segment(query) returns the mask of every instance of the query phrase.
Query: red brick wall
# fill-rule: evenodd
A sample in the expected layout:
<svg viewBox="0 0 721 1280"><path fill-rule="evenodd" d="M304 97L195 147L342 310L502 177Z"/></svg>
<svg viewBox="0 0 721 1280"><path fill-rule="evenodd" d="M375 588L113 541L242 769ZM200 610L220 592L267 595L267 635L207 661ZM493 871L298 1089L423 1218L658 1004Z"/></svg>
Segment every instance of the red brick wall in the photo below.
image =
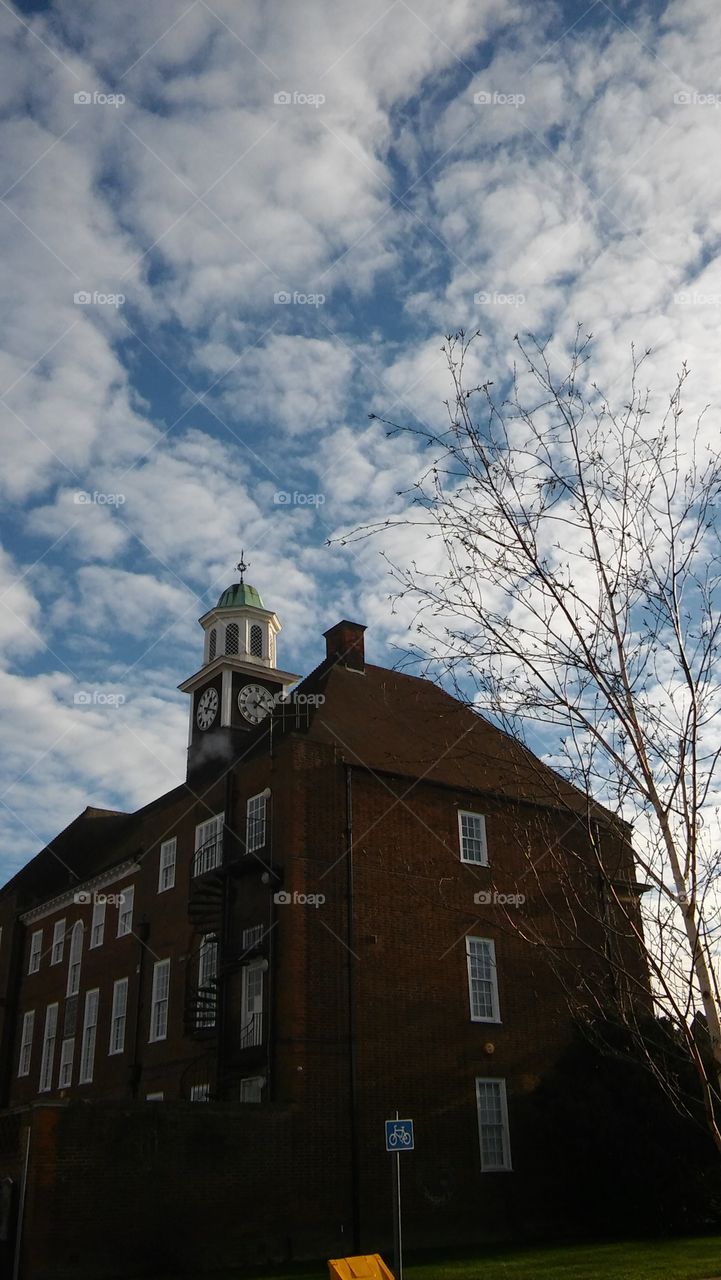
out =
<svg viewBox="0 0 721 1280"><path fill-rule="evenodd" d="M301 747L306 786L305 859L297 859L285 885L326 894L322 907L284 907L294 931L293 963L284 970L289 954L279 952L279 976L304 1019L305 1048L299 1040L296 1055L303 1071L305 1105L314 1113L326 1099L336 1116L339 1166L349 1176L351 1099L348 1060L348 982L352 980L355 998L354 1035L357 1057L357 1112L362 1226L382 1220L387 1208L389 1162L383 1147L383 1121L398 1110L416 1120L419 1149L408 1159L407 1210L418 1237L437 1238L452 1219L460 1233L475 1222L487 1231L502 1227L516 1211L524 1174L524 1136L517 1123L526 1099L569 1041L572 1017L565 991L542 952L524 940L509 907L474 904L474 892L493 887L504 893L524 890L537 927L549 910L545 900L537 900L527 876L526 814L448 789L352 771L354 922L350 979L348 973L347 860L344 854L345 779L328 748ZM501 1077L507 1082L514 1174L481 1174L475 1098L475 1076ZM470 1019L465 948L467 934L495 940L502 1023L473 1023ZM457 820L458 807L485 812L491 867L483 868L460 863ZM569 822L561 814L544 818L552 838L564 837ZM536 816L540 855L549 839ZM580 963L595 964L593 955L580 951Z"/></svg>
<svg viewBox="0 0 721 1280"><path fill-rule="evenodd" d="M68 932L78 919L87 926L83 952L74 1080L76 1080L85 991L98 987L100 995L94 1082L88 1085L72 1085L72 1096L129 1097L134 1025L139 1015L139 1057L142 1070L140 1093L165 1089L170 1097L179 1097L182 1068L207 1053L207 1046L185 1037L183 1019L186 965L196 963L199 940L188 919L188 890L196 824L225 808L226 784L222 781L196 797L172 793L151 808L118 857L134 857L139 864L139 871L102 888L101 892L116 894L128 885L134 884L133 934L117 938L118 907L108 905L103 946L95 949L88 948L92 906L70 903L25 928L19 1005L11 1054L13 1066L10 1105L18 1105L36 1098L45 1007L54 1000L59 1001L61 1018L56 1057L55 1083L66 986L70 937L67 933L62 964L51 965L49 953L55 919L65 918ZM168 956L171 960L169 1038L157 1044L148 1044L153 963ZM113 981L124 976L130 978L125 1054L108 1056ZM22 1016L26 1009L36 1009L35 1035L30 1078L17 1080L16 1074ZM177 836L176 887L158 894L159 846L163 839ZM39 973L27 974L31 933L43 928L43 957ZM149 924L146 942L139 940L143 920ZM138 990L138 968L142 958L142 986ZM49 1097L61 1096L55 1088Z"/></svg>
<svg viewBox="0 0 721 1280"><path fill-rule="evenodd" d="M107 1277L162 1273L198 1275L236 1265L318 1254L343 1248L343 1232L335 1217L332 1182L320 1186L315 1179L316 1162L309 1159L296 1114L286 1108L228 1107L181 1103L99 1104L91 1108L79 1103L62 1106L44 1106L33 1109L30 1176L25 1216L22 1280L62 1280L79 1277L103 1280ZM294 1196L287 1195L288 1186L298 1188Z"/></svg>
<svg viewBox="0 0 721 1280"><path fill-rule="evenodd" d="M349 930L347 771L333 748L292 733L277 743L274 754L242 762L203 799L174 796L151 807L127 852L139 854L133 925L148 919L147 941L115 937L114 911L108 909L104 947L84 952L81 993L97 984L101 994L94 1083L68 1090L69 1106L37 1109L38 1142L33 1167L37 1253L26 1280L41 1280L50 1251L70 1270L74 1255L97 1280L128 1251L157 1265L174 1252L190 1272L201 1267L201 1241L223 1265L273 1252L352 1251L353 1158L356 1154L362 1248L371 1250L388 1241L391 1164L383 1146L383 1121L398 1111L416 1120L417 1150L402 1158L408 1242L433 1243L507 1233L533 1224L534 1135L524 1119L536 1085L570 1040L577 975L598 978L604 938L587 924L583 943L564 916L556 872L544 870L549 845L572 865L586 858L583 829L566 815L353 769L351 791L353 838L352 934ZM269 786L269 840L230 880L225 1021L229 1059L226 1078L213 1079L214 1043L187 1037L182 1017L188 966L196 964L199 938L188 920L188 888L196 822L223 809L230 827L243 835L247 799ZM269 1036L258 1054L242 1056L237 1049L242 929L260 922L267 930L264 999ZM501 1077L507 1084L514 1172L481 1174L475 1098L475 1076ZM466 935L495 940L501 1023L473 1023L470 1018L465 948ZM37 1008L32 1078L13 1082L13 1103L35 1099L45 1005L65 995L67 944L64 964L22 979L20 1009ZM264 1074L269 1084L264 1106L173 1105L195 1081L206 1078L230 1101L243 1074ZM169 956L172 960L169 1035L161 1044L148 1045L152 962ZM457 808L486 814L489 868L460 863ZM112 982L123 975L131 977L126 1052L121 1059L107 1056ZM129 1105L132 1027L139 1012L139 1097L162 1089L169 1103L161 1108ZM179 842L175 889L157 895L159 842L173 833ZM563 942L564 975L525 936L531 927ZM478 890L526 894L522 906L473 902ZM118 1232L118 1222L127 1223L125 1244L107 1251L106 1235ZM90 909L62 909L69 925L83 913L89 928ZM74 1100L102 1098L116 1101L90 1109ZM350 1046L356 1054L356 1089L351 1089ZM75 1075L80 1051L82 1007L78 1019ZM53 917L46 917L44 944L49 946ZM276 904L273 896L280 888L292 901ZM133 981L142 954L142 982Z"/></svg>

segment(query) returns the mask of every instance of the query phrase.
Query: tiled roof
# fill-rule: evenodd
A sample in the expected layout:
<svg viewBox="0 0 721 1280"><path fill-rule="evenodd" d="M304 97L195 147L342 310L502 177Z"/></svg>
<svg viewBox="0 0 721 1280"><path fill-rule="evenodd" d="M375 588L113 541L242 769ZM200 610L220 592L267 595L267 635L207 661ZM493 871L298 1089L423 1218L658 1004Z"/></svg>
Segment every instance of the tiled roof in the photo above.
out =
<svg viewBox="0 0 721 1280"><path fill-rule="evenodd" d="M301 688L312 684L323 689L326 701L314 714L308 736L336 746L342 758L349 763L374 770L445 784L456 788L478 790L516 801L522 800L581 811L586 810L587 797L541 761L523 745L431 681L366 663L365 673L323 663ZM594 803L595 816L610 820L613 815Z"/></svg>
<svg viewBox="0 0 721 1280"><path fill-rule="evenodd" d="M16 890L31 896L40 891L43 897L62 892L87 877L97 873L118 860L117 848L133 821L133 815L111 810L88 807L79 815L4 886L3 893Z"/></svg>
<svg viewBox="0 0 721 1280"><path fill-rule="evenodd" d="M0 890L3 894L18 890L25 899L32 900L36 895L44 900L104 871L128 857L135 857L144 847L142 830L143 816L157 805L165 803L176 794L188 789L182 784L134 813L126 813L89 806L43 849L36 855Z"/></svg>
<svg viewBox="0 0 721 1280"><path fill-rule="evenodd" d="M367 664L363 673L326 659L298 687L298 692L323 692L325 700L306 721L309 738L334 746L346 763L374 771L485 793L499 798L585 812L588 798L514 739L430 680ZM194 796L184 783L132 814L89 807L8 882L1 892L20 890L24 898L53 896L135 854L143 848L143 815L182 791ZM593 815L601 821L616 822L613 814L594 802ZM257 729L257 750L268 750L267 725Z"/></svg>

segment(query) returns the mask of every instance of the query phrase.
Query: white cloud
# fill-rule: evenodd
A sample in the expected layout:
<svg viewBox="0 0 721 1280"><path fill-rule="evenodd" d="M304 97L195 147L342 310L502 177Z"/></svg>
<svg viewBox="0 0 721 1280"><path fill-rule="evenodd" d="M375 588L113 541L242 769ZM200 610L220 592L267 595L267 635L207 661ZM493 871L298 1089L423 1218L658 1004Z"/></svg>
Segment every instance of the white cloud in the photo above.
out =
<svg viewBox="0 0 721 1280"><path fill-rule="evenodd" d="M219 593L243 544L252 558L252 578L284 621L283 662L320 657L319 622L359 610L382 637L400 640L408 620L389 622L386 577L374 543L343 555L321 543L347 516L385 518L425 460L411 441L392 442L364 414L441 423L450 388L440 347L444 331L482 328L467 375L507 379L516 330L554 334L553 355L562 360L578 318L598 333L597 374L613 385L627 367L629 341L658 347L646 377L660 389L685 355L696 374L689 409L719 397L718 306L673 300L677 291L717 292L721 178L709 159L718 151L721 109L672 101L677 90L715 91L721 29L702 0L671 2L660 20L623 9L623 23L602 6L566 34L556 5L527 8L504 0L399 3L334 6L327 0L280 7L269 22L266 6L225 0L188 8L181 0L99 6L88 0L58 0L52 10L23 17L59 57L55 57L5 10L0 23L0 85L8 116L0 175L0 240L7 269L2 295L2 493L16 505L27 545L0 564L9 588L0 622L0 644L11 659L19 647L47 669L26 681L11 674L4 688L7 715L23 724L20 766L33 768L13 792L21 824L34 810L35 786L43 785L51 827L86 803L124 795L131 804L168 785L164 764L181 771L186 727L171 687L200 653L193 592ZM118 678L152 636L152 609L173 640L150 651L126 705L109 721L97 706L75 717L64 700L78 679L101 679L103 659ZM288 488L324 493L324 507L277 506L273 495ZM79 88L126 94L123 107L73 104ZM401 557L438 550L410 528L390 545ZM322 308L273 304L280 290L324 293ZM125 293L123 306L74 304L78 290ZM525 96L525 104L473 104L479 89ZM277 90L325 95L323 105L274 103ZM51 641L78 673L69 674L31 631L43 621ZM74 503L78 492L123 495L123 504ZM522 303L472 301L478 292L524 295ZM21 584L10 585L34 554L46 556ZM55 737L60 741L43 766L32 762ZM156 680L152 696L140 684L150 663Z"/></svg>
<svg viewBox="0 0 721 1280"><path fill-rule="evenodd" d="M72 490L58 489L53 503L34 508L28 514L26 526L30 534L68 542L79 559L104 560L111 559L122 552L128 541L128 531L120 521L118 499L125 501L125 494L80 487Z"/></svg>
<svg viewBox="0 0 721 1280"><path fill-rule="evenodd" d="M254 349L240 362L224 384L224 403L228 405L240 397L246 414L286 431L291 435L331 428L343 414L349 393L353 362L352 352L339 340L273 333L261 349Z"/></svg>
<svg viewBox="0 0 721 1280"><path fill-rule="evenodd" d="M90 631L123 633L135 638L163 637L166 647L172 634L172 624L176 619L181 621L197 607L194 595L166 582L159 582L155 576L105 567L91 566L80 569L77 575L77 596L73 599L64 594L53 609L54 625L68 625L80 619Z"/></svg>
<svg viewBox="0 0 721 1280"><path fill-rule="evenodd" d="M143 674L138 672L118 686L109 682L90 688L79 684L67 673L25 678L0 672L0 716L15 727L13 734L0 749L0 759L5 780L0 799L0 828L6 824L5 869L9 875L48 839L48 819L59 831L89 803L122 808L138 807L179 782L184 774L184 741L188 716L178 694L174 698L163 684L156 693ZM90 706L74 701L78 694L91 698ZM113 702L120 695L126 702Z"/></svg>
<svg viewBox="0 0 721 1280"><path fill-rule="evenodd" d="M41 612L39 603L30 589L24 570L14 563L9 553L0 547L0 654L2 658L17 661L35 653L42 647L42 642L36 631Z"/></svg>

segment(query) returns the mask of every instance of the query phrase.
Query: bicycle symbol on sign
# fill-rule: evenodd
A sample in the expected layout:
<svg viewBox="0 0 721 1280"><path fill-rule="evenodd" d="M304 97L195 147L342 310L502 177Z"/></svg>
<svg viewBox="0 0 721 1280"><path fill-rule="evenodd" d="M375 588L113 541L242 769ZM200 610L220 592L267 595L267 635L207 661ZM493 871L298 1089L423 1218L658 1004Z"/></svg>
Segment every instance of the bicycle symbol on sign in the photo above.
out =
<svg viewBox="0 0 721 1280"><path fill-rule="evenodd" d="M402 1126L396 1125L389 1135L388 1140L390 1148L396 1148L401 1146L406 1147L410 1145L412 1141L410 1133Z"/></svg>
<svg viewBox="0 0 721 1280"><path fill-rule="evenodd" d="M412 1150L414 1145L413 1120L400 1120L398 1121L387 1121L385 1125L386 1149L391 1152L405 1150Z"/></svg>

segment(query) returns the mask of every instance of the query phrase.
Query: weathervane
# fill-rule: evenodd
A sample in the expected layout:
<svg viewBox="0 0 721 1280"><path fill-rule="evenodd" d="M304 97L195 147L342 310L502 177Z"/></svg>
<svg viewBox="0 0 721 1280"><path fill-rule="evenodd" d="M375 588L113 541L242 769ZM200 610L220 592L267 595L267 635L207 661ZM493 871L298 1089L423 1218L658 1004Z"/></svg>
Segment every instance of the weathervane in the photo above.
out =
<svg viewBox="0 0 721 1280"><path fill-rule="evenodd" d="M244 579L244 573L250 566L244 562L244 550L241 550L241 558L235 567L240 573L240 584L243 585Z"/></svg>

